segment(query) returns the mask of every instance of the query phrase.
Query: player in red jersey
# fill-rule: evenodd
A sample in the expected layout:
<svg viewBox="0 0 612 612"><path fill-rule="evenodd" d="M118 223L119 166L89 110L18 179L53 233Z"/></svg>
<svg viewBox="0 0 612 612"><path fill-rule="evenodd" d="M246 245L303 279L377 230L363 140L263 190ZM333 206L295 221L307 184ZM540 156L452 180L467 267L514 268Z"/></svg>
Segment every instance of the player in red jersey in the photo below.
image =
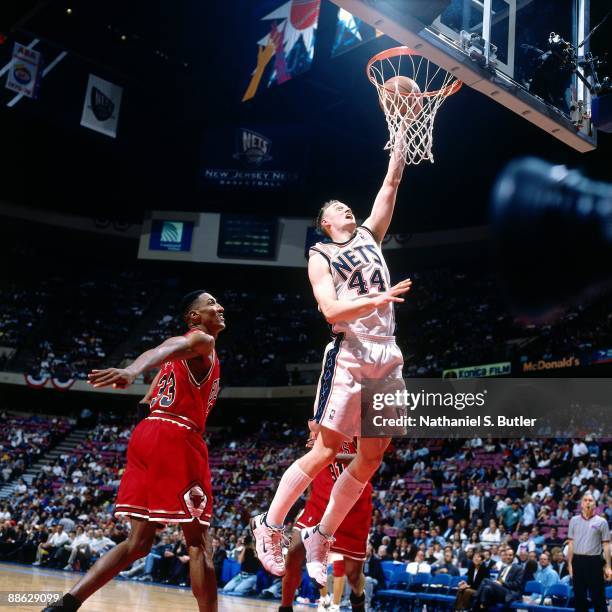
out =
<svg viewBox="0 0 612 612"><path fill-rule="evenodd" d="M290 546L286 561L286 572L283 578L282 600L278 612L291 612L296 588L300 585L302 564L305 556L305 551L301 538L301 529L318 525L327 505L335 482L345 468L356 455L357 449L355 442L344 441L334 462L330 464L317 475L311 484L310 495L304 508L296 518ZM344 570L352 592L350 598L352 610L358 612L365 612L365 602L363 564L366 557L367 542L372 520L372 484L368 482L359 498L337 530L329 551L344 555ZM309 440L308 447L314 443L314 436Z"/></svg>
<svg viewBox="0 0 612 612"><path fill-rule="evenodd" d="M207 448L202 436L208 415L215 403L219 389L219 363L215 349L217 336L225 327L223 308L212 295L201 290L187 294L181 304L181 314L189 330L182 336L169 338L158 346L141 354L131 365L124 369L111 368L91 371L88 381L95 387L127 388L143 372L162 365L147 397L152 397L150 414L133 431L128 448L127 465L119 489L115 510L116 515L130 517L131 527L128 539L105 554L61 600L43 611L75 611L91 595L137 559L149 553L157 530L165 523L181 523L189 553L191 586L201 612L217 611L217 587L207 533L212 511L212 492Z"/></svg>

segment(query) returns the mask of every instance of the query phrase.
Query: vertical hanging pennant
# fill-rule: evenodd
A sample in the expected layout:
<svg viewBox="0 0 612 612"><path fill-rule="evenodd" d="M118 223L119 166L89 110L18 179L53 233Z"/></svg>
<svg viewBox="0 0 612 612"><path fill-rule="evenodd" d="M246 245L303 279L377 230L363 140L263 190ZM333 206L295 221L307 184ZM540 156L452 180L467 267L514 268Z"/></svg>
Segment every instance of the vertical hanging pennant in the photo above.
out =
<svg viewBox="0 0 612 612"><path fill-rule="evenodd" d="M30 98L37 98L41 79L42 57L40 52L28 48L16 42L13 51L13 55L6 83L6 88L24 96Z"/></svg>
<svg viewBox="0 0 612 612"><path fill-rule="evenodd" d="M111 137L116 138L123 87L114 84L98 77L90 73L82 114L81 125L83 126Z"/></svg>

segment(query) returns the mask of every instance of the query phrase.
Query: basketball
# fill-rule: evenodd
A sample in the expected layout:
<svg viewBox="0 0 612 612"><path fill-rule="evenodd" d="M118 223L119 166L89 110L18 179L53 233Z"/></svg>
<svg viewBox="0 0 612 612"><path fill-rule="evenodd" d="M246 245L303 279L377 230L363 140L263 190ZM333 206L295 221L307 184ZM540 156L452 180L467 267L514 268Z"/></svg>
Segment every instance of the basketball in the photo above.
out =
<svg viewBox="0 0 612 612"><path fill-rule="evenodd" d="M420 114L422 110L421 91L416 81L408 77L399 75L385 80L383 98L379 102L382 109L392 113L397 112L409 121L416 119Z"/></svg>

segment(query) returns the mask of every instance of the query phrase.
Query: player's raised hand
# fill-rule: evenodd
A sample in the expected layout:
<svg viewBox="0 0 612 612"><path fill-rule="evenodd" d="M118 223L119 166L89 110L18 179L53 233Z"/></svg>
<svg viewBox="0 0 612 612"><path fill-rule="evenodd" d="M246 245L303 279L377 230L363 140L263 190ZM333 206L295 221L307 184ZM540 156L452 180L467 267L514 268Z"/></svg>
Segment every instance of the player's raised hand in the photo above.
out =
<svg viewBox="0 0 612 612"><path fill-rule="evenodd" d="M113 388L124 389L133 383L135 379L135 375L126 369L109 368L102 370L92 370L88 375L88 383L95 387L99 387L112 386Z"/></svg>
<svg viewBox="0 0 612 612"><path fill-rule="evenodd" d="M383 293L374 298L377 307L383 306L389 303L400 303L404 302L404 298L398 297L402 294L408 292L411 288L412 282L410 278L408 278L398 283Z"/></svg>

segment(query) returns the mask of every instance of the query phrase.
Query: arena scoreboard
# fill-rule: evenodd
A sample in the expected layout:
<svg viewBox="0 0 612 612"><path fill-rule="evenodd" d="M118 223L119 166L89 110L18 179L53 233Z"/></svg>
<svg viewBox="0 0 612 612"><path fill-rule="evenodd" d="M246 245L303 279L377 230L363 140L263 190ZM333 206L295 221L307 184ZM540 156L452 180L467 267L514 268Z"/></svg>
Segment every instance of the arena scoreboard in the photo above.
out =
<svg viewBox="0 0 612 612"><path fill-rule="evenodd" d="M265 218L247 215L237 215L221 214L220 221L217 254L221 258L275 259L277 250L278 228L278 218Z"/></svg>

